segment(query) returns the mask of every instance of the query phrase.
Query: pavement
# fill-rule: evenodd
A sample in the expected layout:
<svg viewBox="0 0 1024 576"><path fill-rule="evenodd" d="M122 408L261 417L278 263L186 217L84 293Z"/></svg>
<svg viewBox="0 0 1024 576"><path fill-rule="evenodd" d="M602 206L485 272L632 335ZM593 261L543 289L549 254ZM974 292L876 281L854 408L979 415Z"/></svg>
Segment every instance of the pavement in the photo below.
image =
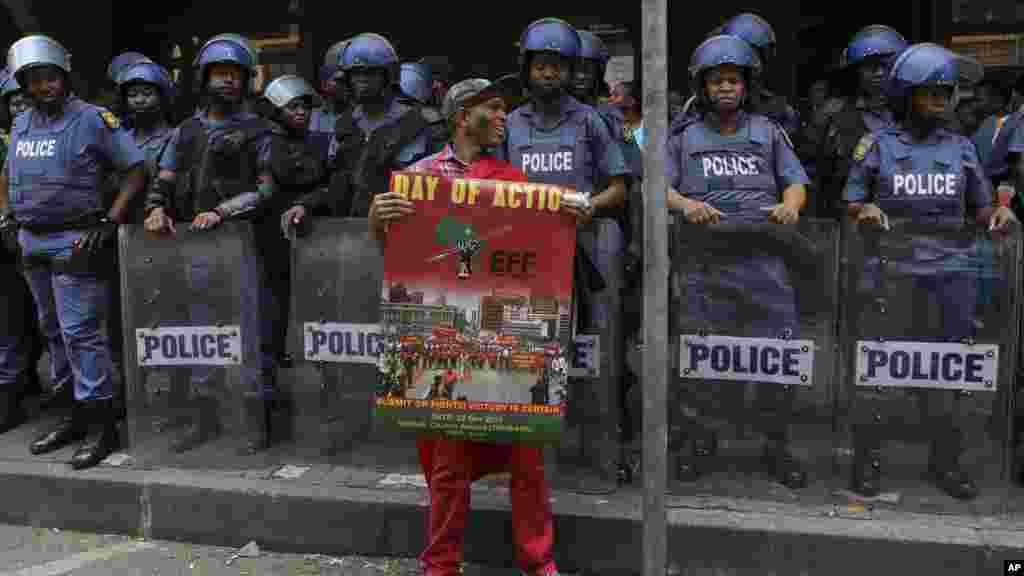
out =
<svg viewBox="0 0 1024 576"><path fill-rule="evenodd" d="M100 543L90 548L29 546L24 536L7 538L0 529L0 575L85 574L221 574L215 571L186 571L181 557L165 558L168 550L208 550L216 560L251 543L284 556L263 559L249 574L304 573L286 562L305 562L308 555L327 558L365 558L398 574L417 573L414 559L424 546L428 498L411 441L376 434L358 438L327 456L300 451L295 444L282 444L264 454L248 457L236 451L241 439L229 434L191 453L176 458L140 445L115 454L97 468L75 473L66 464L74 447L40 457L30 455L26 446L55 416L38 417L0 438L0 522L43 534L48 529L83 532ZM740 438L728 440L725 452L735 456L705 482L677 488L666 500L672 574L725 576L839 574L1002 574L1004 560L1024 559L1024 489L993 480L983 485L983 498L971 503L953 502L909 472L886 486L889 491L874 501L861 501L844 492L843 474L830 472L831 458L815 466L816 482L797 493L741 467L755 459ZM556 520L556 561L565 573L608 576L640 574L643 497L639 483L608 492L583 493L575 481L580 472L549 455L552 506ZM507 477L492 477L475 484L465 555L479 573L516 575ZM156 548L125 544L71 572L23 570L129 541L162 542ZM346 565L319 563L321 574L366 574L355 560ZM889 461L913 464L921 455L911 450L890 453ZM132 557L152 563L156 571L131 568ZM95 567L123 561L123 572Z"/></svg>

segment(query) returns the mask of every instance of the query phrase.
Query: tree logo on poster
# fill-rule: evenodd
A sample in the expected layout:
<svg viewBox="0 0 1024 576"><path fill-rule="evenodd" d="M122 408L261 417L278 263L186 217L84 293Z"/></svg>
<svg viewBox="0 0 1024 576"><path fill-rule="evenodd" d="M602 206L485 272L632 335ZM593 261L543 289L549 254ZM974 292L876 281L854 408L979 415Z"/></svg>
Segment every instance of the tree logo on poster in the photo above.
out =
<svg viewBox="0 0 1024 576"><path fill-rule="evenodd" d="M473 271L473 260L484 248L488 239L503 235L511 230L511 226L505 226L483 236L478 237L472 225L460 221L447 215L437 224L435 242L440 245L447 247L448 249L431 258L429 262L439 262L450 256L454 255L458 256L457 271L457 278L461 280L469 279Z"/></svg>

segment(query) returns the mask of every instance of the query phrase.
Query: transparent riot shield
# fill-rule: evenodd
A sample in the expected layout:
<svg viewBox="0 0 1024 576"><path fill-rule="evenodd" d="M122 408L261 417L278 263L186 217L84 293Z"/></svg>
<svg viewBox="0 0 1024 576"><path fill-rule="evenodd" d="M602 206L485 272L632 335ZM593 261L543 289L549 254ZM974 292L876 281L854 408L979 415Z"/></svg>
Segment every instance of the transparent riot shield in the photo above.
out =
<svg viewBox="0 0 1024 576"><path fill-rule="evenodd" d="M132 455L140 465L167 465L210 468L245 467L247 439L264 423L249 408L261 398L260 323L260 264L253 251L253 233L249 223L226 223L211 231L193 232L180 223L175 236L153 236L138 226L122 226L119 234L124 327L128 429Z"/></svg>
<svg viewBox="0 0 1024 576"><path fill-rule="evenodd" d="M675 224L670 283L670 326L676 381L670 397L669 486L674 494L815 501L827 499L832 468L833 383L835 374L834 337L838 264L838 227L832 222L805 220L795 226L767 224L696 226L680 220Z"/></svg>
<svg viewBox="0 0 1024 576"><path fill-rule="evenodd" d="M382 342L380 319L383 260L379 246L368 238L367 223L365 219L318 219L313 222L311 234L293 240L293 334L290 339L296 361L294 384L299 417L296 421L296 447L340 466L413 475L419 472L414 439L375 428L372 415L376 388L380 381L378 364Z"/></svg>
<svg viewBox="0 0 1024 576"><path fill-rule="evenodd" d="M1013 376L1017 357L1020 233L1016 222L1007 234L971 226L942 226L889 221L888 230L875 226L849 227L844 242L845 278L842 295L844 388L838 398L840 441L837 451L842 495L852 499L873 501L905 509L933 512L991 514L1004 508L1008 487Z"/></svg>
<svg viewBox="0 0 1024 576"><path fill-rule="evenodd" d="M623 261L623 234L617 222L610 219L600 219L578 230L578 250L583 250L590 264L577 267L574 283L574 331L570 357L568 407L560 444L548 462L549 474L555 486L578 493L605 494L614 491L620 478L619 471L628 466L629 456L620 446L620 430L625 336L622 317ZM593 284L597 279L580 276L597 274L604 289L595 290Z"/></svg>

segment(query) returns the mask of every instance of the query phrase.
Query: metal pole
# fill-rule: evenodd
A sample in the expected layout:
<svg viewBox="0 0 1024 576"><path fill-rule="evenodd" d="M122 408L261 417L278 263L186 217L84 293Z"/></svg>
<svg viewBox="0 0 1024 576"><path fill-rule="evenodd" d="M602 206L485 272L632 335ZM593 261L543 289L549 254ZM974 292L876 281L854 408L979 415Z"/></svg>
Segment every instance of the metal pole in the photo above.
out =
<svg viewBox="0 0 1024 576"><path fill-rule="evenodd" d="M643 57L644 171L642 191L644 199L644 258L645 266L644 291L643 416L643 517L642 564L644 576L665 576L667 552L667 528L665 506L667 466L668 302L668 218L666 198L668 184L664 169L665 150L668 124L667 103L667 0L642 0Z"/></svg>

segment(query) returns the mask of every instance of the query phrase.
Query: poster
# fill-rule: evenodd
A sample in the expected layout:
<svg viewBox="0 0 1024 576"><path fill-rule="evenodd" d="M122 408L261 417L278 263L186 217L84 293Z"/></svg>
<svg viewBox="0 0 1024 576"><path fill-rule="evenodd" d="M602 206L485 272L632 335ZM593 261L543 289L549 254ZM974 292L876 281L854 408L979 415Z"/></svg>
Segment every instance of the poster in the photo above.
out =
<svg viewBox="0 0 1024 576"><path fill-rule="evenodd" d="M385 426L423 435L492 442L557 443L566 408L575 228L574 218L561 211L562 196L572 191L555 186L455 178L400 172L392 175L391 190L402 193L415 204L417 213L391 226L384 249L384 279L381 298L383 347L374 416Z"/></svg>

